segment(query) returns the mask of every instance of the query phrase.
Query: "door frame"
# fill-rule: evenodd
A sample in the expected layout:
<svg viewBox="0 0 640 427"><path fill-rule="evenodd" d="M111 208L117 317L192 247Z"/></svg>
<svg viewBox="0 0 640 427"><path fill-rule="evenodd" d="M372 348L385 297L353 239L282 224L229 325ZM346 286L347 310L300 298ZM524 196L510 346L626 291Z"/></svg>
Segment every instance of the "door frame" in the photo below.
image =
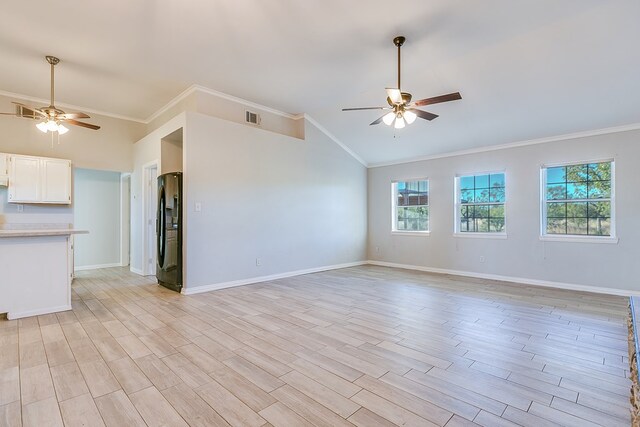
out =
<svg viewBox="0 0 640 427"><path fill-rule="evenodd" d="M142 221L143 237L143 254L142 271L144 276L155 275L155 265L150 267L148 260L155 251L155 243L150 246L151 236L149 229L149 219L155 225L156 217L150 218L149 205L150 198L157 201L157 182L151 183L151 186L148 185L152 168L156 170L156 177L160 175L160 161L157 159L147 163L142 166L142 173L143 217ZM155 230L153 234L155 237ZM153 242L156 241L154 237Z"/></svg>
<svg viewBox="0 0 640 427"><path fill-rule="evenodd" d="M132 207L132 189L131 187L132 173L121 173L120 180L120 235L120 265L124 267L131 265L131 229Z"/></svg>

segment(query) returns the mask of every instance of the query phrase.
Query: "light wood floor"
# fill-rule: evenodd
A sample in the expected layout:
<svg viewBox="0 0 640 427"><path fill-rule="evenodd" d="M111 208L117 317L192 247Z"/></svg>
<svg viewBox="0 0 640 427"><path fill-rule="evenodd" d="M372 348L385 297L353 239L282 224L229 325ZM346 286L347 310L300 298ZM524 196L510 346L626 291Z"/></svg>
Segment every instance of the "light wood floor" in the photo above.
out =
<svg viewBox="0 0 640 427"><path fill-rule="evenodd" d="M0 320L0 426L101 425L114 426L313 426L449 426L625 426L629 425L626 326L627 302L624 298L449 277L380 267L364 266L308 275L186 297L159 287L149 278L142 278L120 268L81 273L73 286L73 311L13 321Z"/></svg>

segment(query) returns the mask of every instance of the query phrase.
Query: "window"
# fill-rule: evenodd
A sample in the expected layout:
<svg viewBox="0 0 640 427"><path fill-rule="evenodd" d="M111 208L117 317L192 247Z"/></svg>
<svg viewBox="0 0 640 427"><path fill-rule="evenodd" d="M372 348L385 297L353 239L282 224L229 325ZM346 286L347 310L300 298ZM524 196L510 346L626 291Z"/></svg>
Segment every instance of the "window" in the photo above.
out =
<svg viewBox="0 0 640 427"><path fill-rule="evenodd" d="M542 192L543 196L542 211L542 235L602 236L607 237L613 236L613 177L614 165L612 161L542 167Z"/></svg>
<svg viewBox="0 0 640 427"><path fill-rule="evenodd" d="M401 181L392 183L393 193L393 219L392 231L401 232L429 232L429 216L428 197L429 188L427 180L416 180L414 181Z"/></svg>
<svg viewBox="0 0 640 427"><path fill-rule="evenodd" d="M505 173L499 172L476 175L460 176L456 178L456 233L464 234L483 233L505 234Z"/></svg>

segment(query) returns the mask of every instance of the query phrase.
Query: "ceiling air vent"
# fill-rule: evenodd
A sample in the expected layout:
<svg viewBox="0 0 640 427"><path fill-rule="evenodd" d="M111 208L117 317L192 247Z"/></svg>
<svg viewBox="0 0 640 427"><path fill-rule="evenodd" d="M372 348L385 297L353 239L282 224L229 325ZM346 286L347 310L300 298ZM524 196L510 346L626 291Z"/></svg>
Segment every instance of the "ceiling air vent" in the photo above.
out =
<svg viewBox="0 0 640 427"><path fill-rule="evenodd" d="M252 112L247 110L246 112L245 110L245 119L246 123L252 124L255 125L260 125L260 116L258 113Z"/></svg>

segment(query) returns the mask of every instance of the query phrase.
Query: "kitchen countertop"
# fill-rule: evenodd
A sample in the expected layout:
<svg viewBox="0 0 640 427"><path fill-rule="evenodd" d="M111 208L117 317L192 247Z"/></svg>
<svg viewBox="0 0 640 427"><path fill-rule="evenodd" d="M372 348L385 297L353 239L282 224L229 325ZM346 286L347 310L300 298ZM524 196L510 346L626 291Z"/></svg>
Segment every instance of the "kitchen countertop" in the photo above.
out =
<svg viewBox="0 0 640 427"><path fill-rule="evenodd" d="M75 234L89 234L88 230L74 229L71 224L19 224L13 223L11 224L0 224L0 238L19 237L30 237L53 236L59 236Z"/></svg>

